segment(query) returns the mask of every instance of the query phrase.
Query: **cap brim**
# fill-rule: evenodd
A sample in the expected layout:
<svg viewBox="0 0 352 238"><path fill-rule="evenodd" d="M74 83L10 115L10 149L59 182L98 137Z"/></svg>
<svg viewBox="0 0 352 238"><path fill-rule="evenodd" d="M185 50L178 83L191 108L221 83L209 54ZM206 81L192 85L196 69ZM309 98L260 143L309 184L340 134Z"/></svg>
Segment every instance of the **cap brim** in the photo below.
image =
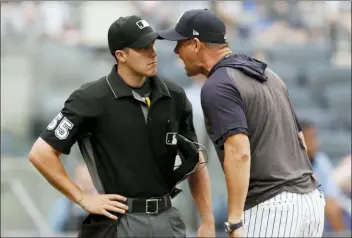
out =
<svg viewBox="0 0 352 238"><path fill-rule="evenodd" d="M141 37L137 40L128 46L130 48L142 48L146 47L158 38L158 33L156 32L149 32Z"/></svg>
<svg viewBox="0 0 352 238"><path fill-rule="evenodd" d="M180 34L173 28L174 29L170 29L161 31L158 32L159 36L157 39L163 39L167 40L172 41L186 40L190 38L186 37L185 37Z"/></svg>

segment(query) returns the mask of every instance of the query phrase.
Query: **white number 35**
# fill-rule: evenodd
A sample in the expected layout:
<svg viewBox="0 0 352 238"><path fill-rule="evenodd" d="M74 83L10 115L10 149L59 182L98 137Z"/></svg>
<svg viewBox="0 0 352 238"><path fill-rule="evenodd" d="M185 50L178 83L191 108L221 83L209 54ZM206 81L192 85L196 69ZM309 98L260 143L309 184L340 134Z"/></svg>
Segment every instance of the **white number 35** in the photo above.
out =
<svg viewBox="0 0 352 238"><path fill-rule="evenodd" d="M55 128L55 135L58 139L63 140L67 138L69 134L69 130L73 128L73 123L69 121L65 116L63 119L63 116L61 112L51 121L47 128L49 130L54 130ZM60 121L61 119L61 123Z"/></svg>

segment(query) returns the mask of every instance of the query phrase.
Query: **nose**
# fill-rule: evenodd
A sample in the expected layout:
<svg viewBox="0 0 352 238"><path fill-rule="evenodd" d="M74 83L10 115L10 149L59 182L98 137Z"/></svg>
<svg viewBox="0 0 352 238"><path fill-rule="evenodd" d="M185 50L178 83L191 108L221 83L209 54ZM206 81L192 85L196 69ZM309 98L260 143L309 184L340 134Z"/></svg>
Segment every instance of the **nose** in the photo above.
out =
<svg viewBox="0 0 352 238"><path fill-rule="evenodd" d="M174 49L174 53L178 55L179 53L179 48L177 44Z"/></svg>
<svg viewBox="0 0 352 238"><path fill-rule="evenodd" d="M151 49L151 54L150 54L152 58L156 57L157 53L156 55L156 48L154 45Z"/></svg>

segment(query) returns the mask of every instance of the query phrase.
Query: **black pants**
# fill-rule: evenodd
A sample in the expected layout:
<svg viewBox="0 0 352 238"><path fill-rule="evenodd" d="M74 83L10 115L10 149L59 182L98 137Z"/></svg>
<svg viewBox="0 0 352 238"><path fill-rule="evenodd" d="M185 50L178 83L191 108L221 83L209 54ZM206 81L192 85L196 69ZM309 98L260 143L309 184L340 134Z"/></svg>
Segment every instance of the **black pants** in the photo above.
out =
<svg viewBox="0 0 352 238"><path fill-rule="evenodd" d="M90 215L83 221L81 230L78 236L80 238L105 238L128 237L186 237L186 227L177 209L173 207L158 214L149 215L144 213L127 213L123 215L117 220L111 220L102 216Z"/></svg>

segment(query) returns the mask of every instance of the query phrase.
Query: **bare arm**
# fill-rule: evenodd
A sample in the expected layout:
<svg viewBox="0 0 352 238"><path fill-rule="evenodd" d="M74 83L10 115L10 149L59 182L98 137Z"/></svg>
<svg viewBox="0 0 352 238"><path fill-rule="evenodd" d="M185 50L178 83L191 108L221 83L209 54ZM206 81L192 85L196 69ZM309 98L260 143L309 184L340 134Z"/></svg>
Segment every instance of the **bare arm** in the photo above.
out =
<svg viewBox="0 0 352 238"><path fill-rule="evenodd" d="M89 213L103 215L112 219L117 219L117 217L109 212L124 213L128 208L126 205L116 201L124 201L127 199L117 194L92 194L84 193L68 176L61 162L60 157L61 153L69 154L71 147L77 140L85 121L89 118L97 117L100 113L100 108L95 100L86 94L82 88L73 92L65 102L64 107L50 123L34 144L29 154L29 160L50 184L72 201L78 204Z"/></svg>
<svg viewBox="0 0 352 238"><path fill-rule="evenodd" d="M248 137L248 126L244 108L246 108L241 95L236 85L232 83L232 79L226 79L226 77L219 77L211 84L205 84L202 89L202 105L203 109L207 115L209 121L213 132L212 139L215 145L220 149L224 149L224 162L223 166L226 180L228 195L228 222L233 223L240 222L243 211L249 185L250 171L250 145Z"/></svg>
<svg viewBox="0 0 352 238"><path fill-rule="evenodd" d="M117 219L118 217L109 212L124 213L129 208L125 205L116 201L124 201L127 199L122 196L114 194L102 195L101 194L95 195L86 194L69 178L59 158L60 153L55 150L41 138L38 138L31 150L29 156L29 160L44 177L48 182L73 202L79 205L88 212L94 214L100 214L112 219Z"/></svg>
<svg viewBox="0 0 352 238"><path fill-rule="evenodd" d="M34 144L29 154L29 160L35 167L45 178L48 182L71 200L77 204L82 198L83 191L69 178L60 159L60 153L54 149L41 138L38 138Z"/></svg>
<svg viewBox="0 0 352 238"><path fill-rule="evenodd" d="M188 182L191 193L201 217L203 221L209 221L214 222L211 197L210 180L207 168L205 167L191 174L188 178ZM183 112L180 123L180 134L184 136L190 140L196 142L197 140L196 133L194 128L193 119L192 105L184 93L184 105ZM204 162L204 158L202 153L200 151L199 156L199 162ZM197 164L201 167L202 165Z"/></svg>
<svg viewBox="0 0 352 238"><path fill-rule="evenodd" d="M243 133L239 133L231 136L227 138L224 144L224 150L225 154L224 163L224 170L226 179L228 194L228 221L231 223L238 223L241 219L242 214L244 210L244 206L247 195L250 177L250 144L247 135Z"/></svg>
<svg viewBox="0 0 352 238"><path fill-rule="evenodd" d="M214 219L212 207L211 194L210 178L209 176L207 167L205 167L190 175L188 179L189 187L191 191L193 198L194 199L201 217L202 221L207 221L214 222ZM200 154L200 161L204 161L204 158L201 152Z"/></svg>

